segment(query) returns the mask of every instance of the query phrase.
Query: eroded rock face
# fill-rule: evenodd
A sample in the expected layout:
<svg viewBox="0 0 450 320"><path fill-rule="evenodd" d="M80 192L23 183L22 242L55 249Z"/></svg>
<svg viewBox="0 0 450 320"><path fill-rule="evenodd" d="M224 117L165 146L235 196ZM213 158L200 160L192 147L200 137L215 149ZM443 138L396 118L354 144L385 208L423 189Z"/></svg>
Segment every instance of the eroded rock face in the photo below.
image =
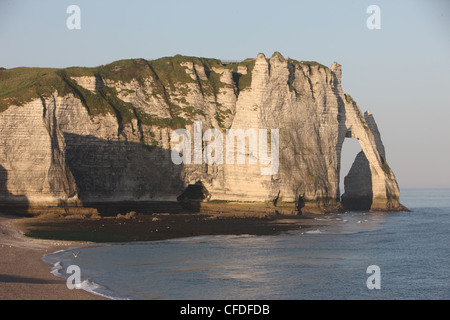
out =
<svg viewBox="0 0 450 320"><path fill-rule="evenodd" d="M234 66L224 66L216 62L178 58L165 62L159 69L150 62L140 60L136 63L144 75L130 79L109 79L107 74L71 77L69 82L72 91L62 93L56 90L49 96L42 96L18 106L12 104L0 114L0 164L3 168L0 197L2 201L26 200L31 204L85 203L107 201L174 201L187 187L200 181L208 191L210 200L244 201L257 202L272 201L296 203L301 197L305 208L314 207L323 212L337 209L340 204L339 176L342 145L346 137L358 138L363 151L358 156L345 182L344 204L350 209L394 210L402 208L399 202L399 190L393 173L387 164L385 151L373 116L368 112L363 116L359 108L350 96L343 93L341 86L341 66L335 62L330 69L315 62L300 62L286 58L276 52L269 60L262 54ZM261 175L261 162L254 164L214 164L198 163L175 165L171 159L171 150L179 142L170 140L174 130L181 127L194 134L194 121L201 121L203 131L214 127L225 135L228 129L279 129L279 167L274 175ZM109 109L93 114L96 101L100 101ZM124 66L113 68L124 74Z"/></svg>

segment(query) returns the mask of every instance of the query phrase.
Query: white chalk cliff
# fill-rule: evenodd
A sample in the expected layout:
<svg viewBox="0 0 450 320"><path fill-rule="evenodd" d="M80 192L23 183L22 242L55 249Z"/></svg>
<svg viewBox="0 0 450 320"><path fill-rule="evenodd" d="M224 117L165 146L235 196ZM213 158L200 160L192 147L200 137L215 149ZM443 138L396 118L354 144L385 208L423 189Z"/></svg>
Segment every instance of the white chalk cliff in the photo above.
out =
<svg viewBox="0 0 450 320"><path fill-rule="evenodd" d="M269 60L262 54L239 63L223 65L219 60L178 56L151 61L141 59L129 60L95 68L40 69L21 70L20 76L31 71L37 79L15 93L0 92L0 203L25 202L29 205L84 204L115 201L174 201L191 184L201 181L210 194L209 200L252 202L267 202L277 199L286 203L298 203L299 199L307 206L318 208L323 212L332 211L340 206L339 173L342 146L346 137L357 138L362 149L345 180L345 193L341 201L347 209L403 210L399 200L399 189L393 172L387 164L386 154L373 116L369 111L363 115L353 98L343 92L341 85L341 66L336 62L329 68L314 62L303 62L285 58L277 52ZM261 175L262 164L174 164L171 160L171 149L179 142L171 140L172 131L182 127L193 134L194 121L201 121L203 132L210 128L220 129L225 134L227 129L279 129L279 169L275 175ZM19 71L14 69L0 70L0 81L15 83ZM47 82L50 73L55 80Z"/></svg>

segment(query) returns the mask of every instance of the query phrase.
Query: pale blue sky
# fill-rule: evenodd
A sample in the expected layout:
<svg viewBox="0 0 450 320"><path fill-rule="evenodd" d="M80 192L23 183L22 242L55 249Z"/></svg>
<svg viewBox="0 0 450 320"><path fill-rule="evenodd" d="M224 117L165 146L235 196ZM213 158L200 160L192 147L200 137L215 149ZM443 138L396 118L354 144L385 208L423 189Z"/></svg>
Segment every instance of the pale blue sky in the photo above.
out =
<svg viewBox="0 0 450 320"><path fill-rule="evenodd" d="M375 116L387 151L387 160L397 176L400 187L450 187L450 0L406 0L384 1L371 0L321 1L189 1L104 1L56 0L49 1L0 0L0 66L10 68L20 66L43 67L95 66L126 58L156 58L178 54L227 59L242 59L256 56L260 51L270 57L274 51L298 60L315 60L330 67L334 60L343 65L343 90L352 95L363 111L370 109ZM70 30L66 28L67 6L75 4L81 8L81 30ZM381 9L381 30L370 30L366 28L367 6L377 4ZM344 165L347 169L355 151L352 143L345 143Z"/></svg>

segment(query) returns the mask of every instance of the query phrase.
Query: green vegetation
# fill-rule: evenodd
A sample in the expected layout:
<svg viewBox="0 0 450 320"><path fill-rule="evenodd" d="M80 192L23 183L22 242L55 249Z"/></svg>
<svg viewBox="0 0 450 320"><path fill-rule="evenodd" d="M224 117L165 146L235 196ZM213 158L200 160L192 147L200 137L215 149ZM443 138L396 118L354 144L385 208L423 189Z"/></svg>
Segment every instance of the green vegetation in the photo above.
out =
<svg viewBox="0 0 450 320"><path fill-rule="evenodd" d="M324 65L314 61L300 61L300 64L317 67L320 68L328 69L329 68Z"/></svg>
<svg viewBox="0 0 450 320"><path fill-rule="evenodd" d="M220 60L176 55L172 57L166 57L150 61L143 59L131 59L115 61L109 64L90 68L84 67L73 67L61 69L49 68L17 68L0 70L0 112L4 111L11 105L22 105L38 98L47 98L57 91L59 96L73 94L83 105L91 116L104 115L108 113L115 115L118 121L120 134L125 125L135 119L141 124L162 127L181 128L191 123L196 116L204 116L204 111L193 106L189 105L185 97L190 91L188 84L193 84L197 86L205 97L212 96L218 110L216 116L217 120L221 125L232 113L216 101L221 89L229 85L220 81L221 75L212 69L219 68L232 68L234 80L240 92L251 87L252 73L255 63L255 59L248 59L242 62L223 66ZM144 97L146 101L150 101L152 96L163 100L167 106L170 116L163 118L148 114L131 103L123 101L119 96L125 97L137 92L122 86L132 81L136 81L147 88ZM94 77L99 80L99 87L95 90L91 91L79 85L73 78L85 76ZM195 65L204 67L207 79L194 79L186 72L187 66L181 65L189 62ZM247 74L243 75L237 73L238 66L247 66ZM118 83L116 87L105 85L101 82L106 80ZM182 94L176 98L170 95L175 91Z"/></svg>
<svg viewBox="0 0 450 320"><path fill-rule="evenodd" d="M48 68L22 68L7 69L0 72L0 112L5 111L9 105L21 105L24 103L40 97L49 97L56 89L60 95L64 95L72 91L65 82L61 81L60 70Z"/></svg>
<svg viewBox="0 0 450 320"><path fill-rule="evenodd" d="M173 129L182 128L191 123L191 120L187 120L179 116L176 116L172 118L161 118L154 115L151 115L144 112L139 108L135 108L135 115L142 125L155 126L160 128L164 128L169 127Z"/></svg>
<svg viewBox="0 0 450 320"><path fill-rule="evenodd" d="M192 120L195 115L204 115L203 110L190 106L181 107L172 103L168 91L172 92L180 88L180 84L192 83L197 85L203 95L212 95L216 97L221 87L226 85L220 82L220 75L213 71L212 68L217 68L222 66L220 60L203 58L189 57L178 55L174 57L166 57L148 62L151 68L154 73L154 77L157 81L152 94L162 97L168 106L171 117L170 121L163 120L163 124L175 129L184 127L188 124L192 124ZM198 66L203 66L208 80L194 79L186 72L187 66L182 66L186 61ZM174 99L183 104L187 104L187 100L183 97ZM186 88L181 88L182 92L189 90ZM181 117L183 112L188 119Z"/></svg>
<svg viewBox="0 0 450 320"><path fill-rule="evenodd" d="M383 162L382 166L381 167L386 174L390 175L391 171L391 170L387 162Z"/></svg>
<svg viewBox="0 0 450 320"><path fill-rule="evenodd" d="M190 119L194 119L196 115L204 116L206 116L205 115L204 111L200 109L196 109L194 106L190 105L187 106L182 108L183 113Z"/></svg>
<svg viewBox="0 0 450 320"><path fill-rule="evenodd" d="M315 67L327 69L329 68L324 65L314 61L299 61L289 58L288 61L288 63L292 64L294 66L306 66L304 65L311 67Z"/></svg>
<svg viewBox="0 0 450 320"><path fill-rule="evenodd" d="M350 103L355 105L356 103L353 99L349 94L344 94L345 99L347 103Z"/></svg>
<svg viewBox="0 0 450 320"><path fill-rule="evenodd" d="M256 60L254 59L247 59L243 61L238 63L227 64L226 68L231 69L233 72L233 78L235 83L237 84L239 92L240 92L248 88L251 88L252 78L252 74L255 64ZM244 75L238 74L238 67L241 66L245 66L247 69L247 73Z"/></svg>
<svg viewBox="0 0 450 320"><path fill-rule="evenodd" d="M194 83L198 85L203 94L216 96L226 84L220 81L220 75L212 70L216 68L227 68L233 70L233 77L239 92L251 88L252 74L255 64L255 59L248 59L244 61L223 66L220 60L216 59L201 58L177 55L173 57L166 57L149 61L142 59L129 59L116 61L109 64L91 68L81 67L72 67L63 69L45 68L17 68L0 70L0 112L5 111L9 105L21 105L39 97L48 97L57 90L60 97L70 93L85 101L83 103L91 115L102 114L113 111L122 115L125 122L134 117L131 107L123 104L117 97L117 92L95 92L91 92L77 85L70 77L96 76L100 79L107 79L115 82L130 83L133 79L142 84L147 79L152 79L153 89L149 95L157 96L164 99L169 106L172 119L178 116L182 111L179 106L173 105L168 92L172 92L176 89L188 92L189 88L180 86L180 84ZM190 75L185 72L187 67L180 64L190 62L196 65L202 65L205 69L208 80L192 79ZM326 68L325 66L313 61L297 61L289 58L289 62L295 65L308 65ZM239 66L247 66L247 74L243 75L237 72ZM125 96L136 91L123 89L121 93Z"/></svg>
<svg viewBox="0 0 450 320"><path fill-rule="evenodd" d="M226 119L227 118L232 115L232 111L228 109L223 109L219 107L216 112L215 117L218 123L221 128L226 129L224 123Z"/></svg>
<svg viewBox="0 0 450 320"><path fill-rule="evenodd" d="M220 79L220 74L217 73L211 70L208 77L208 81L202 80L200 80L203 89L205 94L206 93L212 95L214 95L216 98L219 93L221 88L225 87L226 85L227 84L221 82Z"/></svg>
<svg viewBox="0 0 450 320"><path fill-rule="evenodd" d="M353 107L361 122L361 123L366 131L370 132L370 128L369 128L361 111L357 104L349 94L344 94L345 99L347 103L352 104Z"/></svg>
<svg viewBox="0 0 450 320"><path fill-rule="evenodd" d="M69 75L73 77L92 76L97 75L103 78L115 81L129 82L134 79L141 83L145 79L152 75L152 72L148 65L147 61L143 59L129 59L125 60L121 60L113 62L107 65L104 65L92 68L78 67L71 67L65 69Z"/></svg>

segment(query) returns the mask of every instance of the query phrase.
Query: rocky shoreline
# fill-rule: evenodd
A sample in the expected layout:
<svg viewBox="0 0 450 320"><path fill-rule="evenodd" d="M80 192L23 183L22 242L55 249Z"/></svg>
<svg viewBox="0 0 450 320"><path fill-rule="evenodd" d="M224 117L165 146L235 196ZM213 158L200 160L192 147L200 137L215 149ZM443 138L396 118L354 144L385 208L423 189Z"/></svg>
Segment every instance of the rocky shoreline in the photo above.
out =
<svg viewBox="0 0 450 320"><path fill-rule="evenodd" d="M72 241L111 242L149 241L208 235L237 235L241 234L262 235L272 235L307 227L307 225L314 222L314 216L288 215L249 211L245 213L236 212L206 213L139 213L132 211L123 214L119 213L113 216L102 216L90 213L66 214L47 213L21 219L14 224L27 236L33 238Z"/></svg>

